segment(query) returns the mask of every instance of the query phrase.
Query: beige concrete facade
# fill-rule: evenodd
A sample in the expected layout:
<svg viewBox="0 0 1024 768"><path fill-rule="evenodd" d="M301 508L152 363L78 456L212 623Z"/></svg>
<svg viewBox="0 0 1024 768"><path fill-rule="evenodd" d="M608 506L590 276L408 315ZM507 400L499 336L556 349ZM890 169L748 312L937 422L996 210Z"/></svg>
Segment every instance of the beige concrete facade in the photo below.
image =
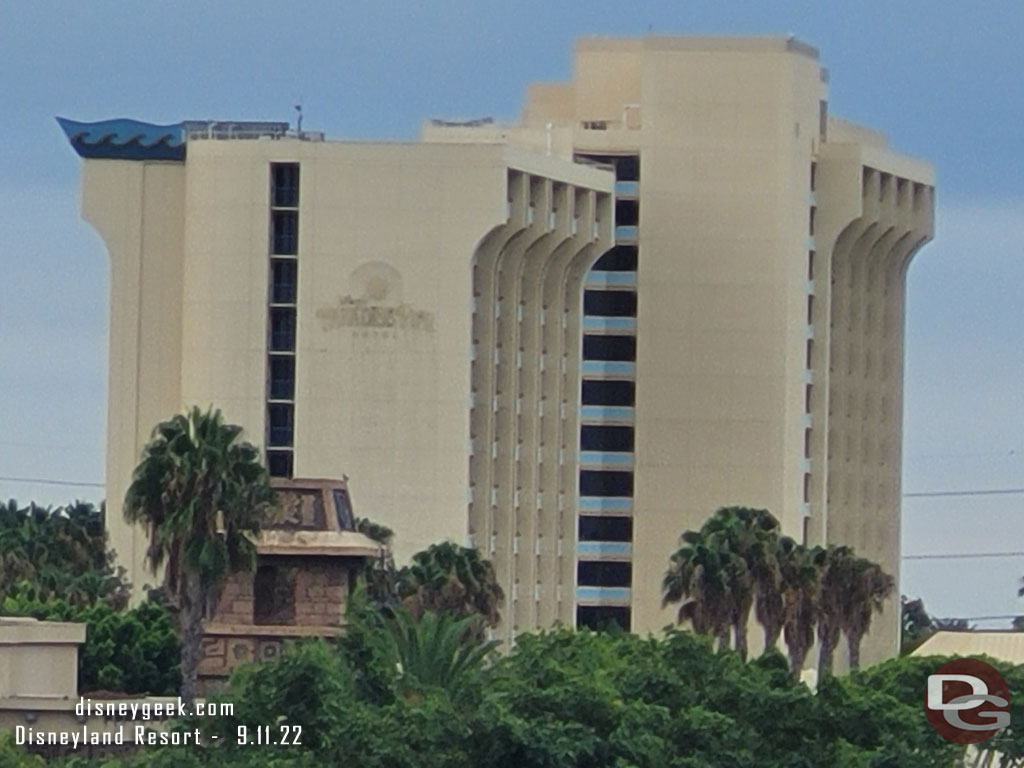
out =
<svg viewBox="0 0 1024 768"><path fill-rule="evenodd" d="M532 85L518 126L424 127L427 141L463 141L484 136L565 157L638 155L639 171L635 194L640 202L635 240L637 248L633 495L626 514L632 514L630 621L634 630L654 630L672 621L674 609L662 610L657 589L679 532L698 527L714 509L731 504L772 509L788 534L811 543L847 543L898 576L899 559L904 280L908 261L932 235L932 171L926 164L888 151L882 135L827 117L827 78L814 49L793 39L652 38L626 40L584 39L576 45L572 83ZM896 653L900 607L891 600L863 650L866 661Z"/></svg>
<svg viewBox="0 0 1024 768"><path fill-rule="evenodd" d="M350 476L359 513L396 528L398 561L436 540L471 541L494 561L508 598L502 635L579 618L578 606L621 608L635 631L657 630L673 619L660 605L660 582L678 534L727 504L767 507L781 519L785 532L813 543L847 543L898 575L903 308L905 265L932 233L932 172L927 165L889 151L880 135L827 117L827 79L814 49L793 39L644 38L580 40L571 83L531 85L519 124L430 124L418 144L365 144L298 140L189 140L183 163L86 159L83 174L83 211L107 242L112 264L110 399L107 482L112 541L141 584L142 536L121 526L115 510L152 425L189 404L216 405L258 443L268 434L268 170L272 163L299 164L293 471L296 476ZM867 662L895 653L899 610L891 603L863 653ZM632 315L593 317L580 298L587 292L634 295ZM582 518L630 519L628 533L605 545L578 535ZM626 449L581 450L580 427L628 429ZM629 387L634 399L620 408L586 405L586 385ZM595 496L579 484L606 471L631 474L627 491ZM625 587L581 583L581 563L613 563ZM637 261L631 270L590 269L614 244ZM606 163L629 155L638 158L637 178L616 181ZM614 193L639 220L613 231ZM630 350L631 361L586 359L610 346Z"/></svg>
<svg viewBox="0 0 1024 768"><path fill-rule="evenodd" d="M185 163L86 158L83 173L83 212L107 242L112 264L110 410L107 474L111 539L137 587L152 578L144 568L145 536L121 523L117 508L153 425L194 402L220 407L228 421L244 425L246 439L264 443L267 407L269 170L271 163L297 163L301 169L295 369L294 476L350 476L358 514L395 528L398 561L439 540L469 541L471 377L485 375L472 359L482 354L474 343L474 259L493 259L510 249L521 262L543 263L552 290L563 285L562 271L582 275L581 259L592 259L610 244L612 179L608 172L499 145L384 144L328 142L284 138L271 141L191 140ZM568 378L574 370L572 339L551 364ZM550 314L548 323L562 329L562 315ZM491 413L507 414L508 400ZM571 559L571 526L565 557Z"/></svg>

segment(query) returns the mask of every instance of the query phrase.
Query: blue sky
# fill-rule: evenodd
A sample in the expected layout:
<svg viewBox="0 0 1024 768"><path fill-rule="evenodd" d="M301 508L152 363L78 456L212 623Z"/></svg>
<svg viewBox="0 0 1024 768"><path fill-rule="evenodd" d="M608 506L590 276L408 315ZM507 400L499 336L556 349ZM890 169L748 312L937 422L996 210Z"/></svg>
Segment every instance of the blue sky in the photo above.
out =
<svg viewBox="0 0 1024 768"><path fill-rule="evenodd" d="M909 272L903 488L908 492L1024 487L1024 323L1020 300L1024 283L1024 182L1021 141L1024 123L1024 7L1016 0L975 3L864 0L858 3L782 2L608 2L604 0L493 2L222 2L128 3L98 0L82 3L36 1L0 4L0 107L5 133L0 145L0 274L7 289L0 299L0 477L31 477L99 483L103 475L108 261L98 236L78 218L78 161L53 120L55 114L85 120L124 116L165 124L189 118L291 120L295 102L304 104L305 126L338 138L414 138L423 118L516 117L528 81L568 78L573 40L581 35L702 34L794 34L817 47L831 74L831 112L884 131L897 149L934 162L938 176L937 239L919 254ZM903 542L905 554L1024 551L1024 495L906 499ZM978 616L1024 612L1015 590L1024 569L1024 557L904 561L904 592L922 597L937 615ZM103 490L0 480L0 496L58 504L75 497L98 500Z"/></svg>

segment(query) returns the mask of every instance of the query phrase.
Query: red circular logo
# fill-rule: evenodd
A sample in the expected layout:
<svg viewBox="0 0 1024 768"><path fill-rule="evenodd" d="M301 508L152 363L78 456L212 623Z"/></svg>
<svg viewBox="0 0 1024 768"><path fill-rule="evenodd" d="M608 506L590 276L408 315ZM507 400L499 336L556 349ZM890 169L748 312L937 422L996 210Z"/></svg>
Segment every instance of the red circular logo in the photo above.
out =
<svg viewBox="0 0 1024 768"><path fill-rule="evenodd" d="M948 662L929 675L924 700L925 714L933 729L947 740L960 744L974 744L988 739L1009 725L1009 691L1005 680L993 666L977 659L963 658Z"/></svg>

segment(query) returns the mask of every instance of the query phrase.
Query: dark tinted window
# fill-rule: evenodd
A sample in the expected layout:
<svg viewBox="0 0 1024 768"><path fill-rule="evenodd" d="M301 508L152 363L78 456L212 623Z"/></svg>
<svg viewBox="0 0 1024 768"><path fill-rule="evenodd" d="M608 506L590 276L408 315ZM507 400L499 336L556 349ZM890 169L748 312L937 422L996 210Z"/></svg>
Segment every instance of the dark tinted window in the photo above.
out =
<svg viewBox="0 0 1024 768"><path fill-rule="evenodd" d="M636 356L636 341L634 336L608 336L586 335L583 340L583 360L629 361L634 361Z"/></svg>
<svg viewBox="0 0 1024 768"><path fill-rule="evenodd" d="M632 426L609 426L585 425L580 428L580 450L625 452L632 451L634 447L634 431Z"/></svg>
<svg viewBox="0 0 1024 768"><path fill-rule="evenodd" d="M633 476L632 472L616 471L582 470L579 477L579 492L581 496L627 497L632 495L633 489Z"/></svg>
<svg viewBox="0 0 1024 768"><path fill-rule="evenodd" d="M584 315L605 316L636 317L637 297L635 292L621 291L607 291L589 290L584 292Z"/></svg>
<svg viewBox="0 0 1024 768"><path fill-rule="evenodd" d="M635 401L635 382L629 381L583 380L582 385L582 404L587 405L609 405L632 406Z"/></svg>
<svg viewBox="0 0 1024 768"><path fill-rule="evenodd" d="M637 200L623 199L617 199L615 205L615 222L617 226L634 226L638 224L639 216L639 204Z"/></svg>
<svg viewBox="0 0 1024 768"><path fill-rule="evenodd" d="M636 271L638 260L638 250L636 245L617 245L601 256L591 268L606 271Z"/></svg>
<svg viewBox="0 0 1024 768"><path fill-rule="evenodd" d="M627 562L601 561L582 561L577 563L577 584L581 586L626 587L631 587L631 563Z"/></svg>
<svg viewBox="0 0 1024 768"><path fill-rule="evenodd" d="M579 541L588 541L630 542L632 538L632 518L619 516L579 516Z"/></svg>
<svg viewBox="0 0 1024 768"><path fill-rule="evenodd" d="M575 156L580 159L614 166L616 179L620 181L639 181L640 164L638 155L610 155L582 154Z"/></svg>
<svg viewBox="0 0 1024 768"><path fill-rule="evenodd" d="M298 213L294 211L272 211L271 218L271 245L273 254L288 255L293 255L297 254L298 230Z"/></svg>
<svg viewBox="0 0 1024 768"><path fill-rule="evenodd" d="M268 472L271 477L281 477L288 478L292 477L293 471L293 458L291 450L267 450L267 466Z"/></svg>
<svg viewBox="0 0 1024 768"><path fill-rule="evenodd" d="M295 303L296 299L297 269L297 262L293 259L271 259L271 303L288 304Z"/></svg>
<svg viewBox="0 0 1024 768"><path fill-rule="evenodd" d="M269 398L275 400L289 400L294 398L295 369L294 364L294 357L289 355L272 355L269 359Z"/></svg>
<svg viewBox="0 0 1024 768"><path fill-rule="evenodd" d="M268 405L268 444L275 447L284 446L291 446L293 442L293 406L289 403L273 403Z"/></svg>
<svg viewBox="0 0 1024 768"><path fill-rule="evenodd" d="M615 625L625 631L630 631L630 611L629 607L611 606L578 606L576 612L576 628L588 628L595 631L607 631Z"/></svg>
<svg viewBox="0 0 1024 768"><path fill-rule="evenodd" d="M346 491L342 489L333 489L333 500L337 516L338 523L341 530L354 530L354 521L350 502Z"/></svg>
<svg viewBox="0 0 1024 768"><path fill-rule="evenodd" d="M281 351L292 351L295 347L295 331L296 317L294 308L271 308L270 313L270 349Z"/></svg>
<svg viewBox="0 0 1024 768"><path fill-rule="evenodd" d="M287 164L271 164L271 206L276 207L297 207L299 198L299 165L291 163Z"/></svg>

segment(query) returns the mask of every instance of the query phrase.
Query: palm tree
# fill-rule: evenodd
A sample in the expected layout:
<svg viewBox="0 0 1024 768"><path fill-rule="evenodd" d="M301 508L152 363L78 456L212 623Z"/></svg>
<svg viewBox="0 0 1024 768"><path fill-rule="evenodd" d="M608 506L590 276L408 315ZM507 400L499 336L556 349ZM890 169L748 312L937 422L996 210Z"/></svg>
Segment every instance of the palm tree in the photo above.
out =
<svg viewBox="0 0 1024 768"><path fill-rule="evenodd" d="M457 700L497 645L497 641L484 642L474 636L475 616L469 616L459 619L448 613L426 610L417 618L401 607L387 623L387 634L392 655L399 669L398 688L405 697L416 697L431 688L445 690L452 700Z"/></svg>
<svg viewBox="0 0 1024 768"><path fill-rule="evenodd" d="M864 637L870 629L873 614L881 612L887 599L892 595L895 585L893 577L882 570L881 566L865 558L855 558L850 565L848 573L849 587L845 594L844 608L840 617L840 624L847 641L850 669L857 670L860 666L860 647Z"/></svg>
<svg viewBox="0 0 1024 768"><path fill-rule="evenodd" d="M782 626L778 619L781 612L778 570L775 551L780 527L778 520L767 510L741 507L726 507L718 509L701 529L726 554L725 559L730 575L730 611L735 647L741 658L746 659L749 616L752 605L765 631L765 650L775 645Z"/></svg>
<svg viewBox="0 0 1024 768"><path fill-rule="evenodd" d="M832 672L834 653L839 641L844 622L844 616L848 609L847 595L854 587L854 576L856 556L850 547L832 545L824 552L818 600L819 609L818 613L817 632L819 647L819 659L818 670L820 675Z"/></svg>
<svg viewBox="0 0 1024 768"><path fill-rule="evenodd" d="M779 542L778 553L782 606L782 621L790 666L794 677L799 678L807 656L813 643L818 616L819 590L825 551L819 547L810 549L788 537L782 537Z"/></svg>
<svg viewBox="0 0 1024 768"><path fill-rule="evenodd" d="M492 564L475 549L462 547L449 541L433 545L414 555L411 564L401 569L397 578L398 596L413 616L418 617L426 611L451 613L455 618L477 617L475 635L482 637L484 626L496 627L500 620L500 608L505 596L499 584Z"/></svg>
<svg viewBox="0 0 1024 768"><path fill-rule="evenodd" d="M193 409L158 425L145 449L126 495L124 514L127 522L145 524L149 535L148 562L155 574L166 563L163 586L168 600L177 610L178 629L182 640L182 697L188 704L194 700L202 634L201 624L229 572L253 568L256 550L252 539L274 503L274 494L256 448L247 442L238 442L242 428L224 423L220 411Z"/></svg>
<svg viewBox="0 0 1024 768"><path fill-rule="evenodd" d="M670 564L662 583L663 597L662 606L680 602L677 618L678 623L689 622L694 632L698 634L707 634L717 639L719 651L729 647L729 633L732 615L730 608L730 576L733 570L728 568L725 561L727 557L703 531L685 531L680 538L681 546L670 558Z"/></svg>

